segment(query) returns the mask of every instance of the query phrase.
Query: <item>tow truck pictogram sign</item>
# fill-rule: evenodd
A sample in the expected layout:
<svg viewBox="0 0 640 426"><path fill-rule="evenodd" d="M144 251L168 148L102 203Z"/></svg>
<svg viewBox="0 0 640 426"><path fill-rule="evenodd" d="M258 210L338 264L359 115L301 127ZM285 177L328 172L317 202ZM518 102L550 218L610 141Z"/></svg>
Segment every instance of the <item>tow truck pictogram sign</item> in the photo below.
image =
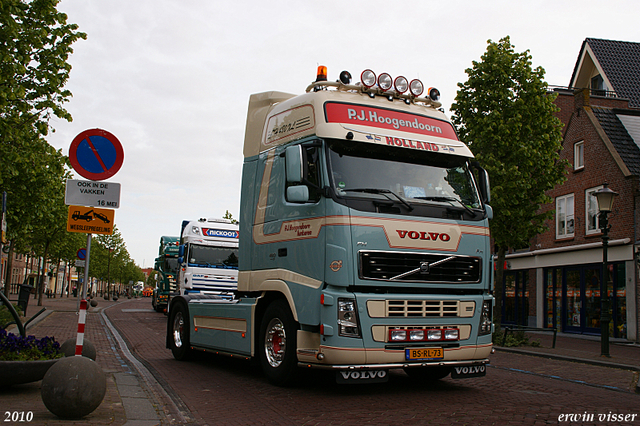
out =
<svg viewBox="0 0 640 426"><path fill-rule="evenodd" d="M67 226L67 231L74 232L97 234L110 235L113 233L113 228L115 211L113 210L71 205L69 208Z"/></svg>

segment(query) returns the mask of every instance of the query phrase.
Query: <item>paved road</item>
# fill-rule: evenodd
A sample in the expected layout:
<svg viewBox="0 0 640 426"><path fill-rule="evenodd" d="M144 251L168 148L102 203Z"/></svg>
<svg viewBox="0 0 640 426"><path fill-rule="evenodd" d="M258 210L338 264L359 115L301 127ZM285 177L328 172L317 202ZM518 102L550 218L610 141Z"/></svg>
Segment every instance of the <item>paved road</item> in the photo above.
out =
<svg viewBox="0 0 640 426"><path fill-rule="evenodd" d="M333 376L323 372L305 370L303 384L293 388L278 388L269 384L258 368L245 361L202 353L190 362L177 362L165 346L166 316L152 310L149 299L140 299L116 305L104 311L130 349L158 382L154 390L158 399L163 402L167 416L176 422L206 425L374 425L453 424L486 425L524 424L529 425L565 423L565 419L574 421L566 424L595 424L640 425L640 395L633 393L638 379L636 372L502 352L491 355L491 366L486 377L462 380L445 379L431 386L413 382L402 372L391 371L389 383L362 386L334 384Z"/></svg>

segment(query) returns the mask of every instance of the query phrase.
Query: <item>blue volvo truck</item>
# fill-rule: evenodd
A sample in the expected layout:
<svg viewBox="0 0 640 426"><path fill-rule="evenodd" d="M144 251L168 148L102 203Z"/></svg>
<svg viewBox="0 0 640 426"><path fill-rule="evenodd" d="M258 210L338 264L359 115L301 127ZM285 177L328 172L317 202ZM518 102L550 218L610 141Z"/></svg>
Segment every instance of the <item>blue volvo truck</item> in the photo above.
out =
<svg viewBox="0 0 640 426"><path fill-rule="evenodd" d="M389 369L401 369L418 380L437 380L449 375L455 378L484 376L492 346L492 271L489 224L492 214L488 174L478 165L468 147L458 139L454 127L442 111L437 88L426 89L421 81L364 71L359 82L353 83L350 73L344 70L336 81L328 81L325 68L321 66L315 79L300 96L274 91L251 95L246 123L241 193L238 286L230 300L214 295L184 295L171 299L166 342L177 360L187 359L193 351L199 350L258 360L268 380L277 385L287 385L298 379L300 367L332 370L340 383L386 382Z"/></svg>

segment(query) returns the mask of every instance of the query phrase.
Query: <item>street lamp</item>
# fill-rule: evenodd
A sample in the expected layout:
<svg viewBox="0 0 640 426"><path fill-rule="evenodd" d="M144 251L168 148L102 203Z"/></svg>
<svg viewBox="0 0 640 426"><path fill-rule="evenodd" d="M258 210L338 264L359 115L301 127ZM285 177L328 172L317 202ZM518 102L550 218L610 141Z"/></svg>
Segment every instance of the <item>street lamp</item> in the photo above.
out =
<svg viewBox="0 0 640 426"><path fill-rule="evenodd" d="M609 350L609 324L611 319L610 310L610 302L608 294L608 285L609 277L607 251L609 238L608 233L610 227L608 224L607 215L611 212L614 198L619 194L608 188L608 184L604 183L602 188L594 193L597 199L598 207L600 214L600 229L602 230L603 250L603 275L604 291L601 295L601 314L600 318L601 328L601 356L610 357Z"/></svg>

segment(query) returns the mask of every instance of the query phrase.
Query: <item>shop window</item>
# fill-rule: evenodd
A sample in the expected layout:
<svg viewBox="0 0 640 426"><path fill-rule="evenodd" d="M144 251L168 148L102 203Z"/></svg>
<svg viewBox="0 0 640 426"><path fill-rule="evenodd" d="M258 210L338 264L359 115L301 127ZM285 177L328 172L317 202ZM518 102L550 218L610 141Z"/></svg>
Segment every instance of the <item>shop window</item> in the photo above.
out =
<svg viewBox="0 0 640 426"><path fill-rule="evenodd" d="M567 195L556 198L556 238L566 238L573 237L575 232L574 225L575 218L574 217L574 194L569 194Z"/></svg>
<svg viewBox="0 0 640 426"><path fill-rule="evenodd" d="M614 333L609 334L612 336L625 339L627 338L626 300L626 283L625 276L626 278L625 268L623 263L618 263L614 265L614 276L615 294L613 298L615 311L613 320L610 327L615 327Z"/></svg>
<svg viewBox="0 0 640 426"><path fill-rule="evenodd" d="M528 270L523 270L519 271L505 271L504 278L503 309L503 313L502 322L506 324L514 324L527 326L529 318L529 309Z"/></svg>

